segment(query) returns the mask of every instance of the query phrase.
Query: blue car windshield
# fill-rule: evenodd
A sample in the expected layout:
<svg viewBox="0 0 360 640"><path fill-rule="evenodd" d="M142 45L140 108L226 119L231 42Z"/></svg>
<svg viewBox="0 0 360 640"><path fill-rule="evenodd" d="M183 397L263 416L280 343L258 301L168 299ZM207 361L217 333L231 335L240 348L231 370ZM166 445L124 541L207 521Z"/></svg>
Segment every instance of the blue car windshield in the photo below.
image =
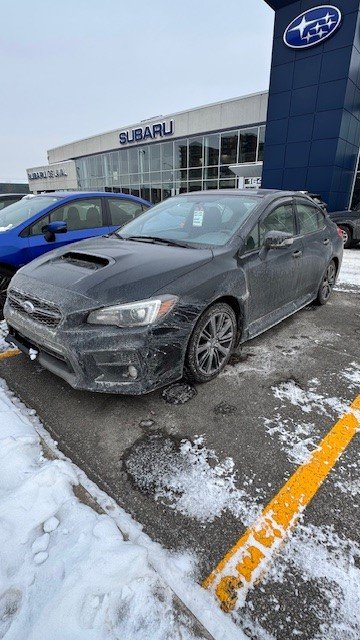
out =
<svg viewBox="0 0 360 640"><path fill-rule="evenodd" d="M184 196L171 198L157 205L120 229L118 233L123 238L151 237L192 245L223 246L232 238L247 219L253 210L261 202L260 197L234 193L234 195L201 195L191 194Z"/></svg>
<svg viewBox="0 0 360 640"><path fill-rule="evenodd" d="M11 229L17 226L42 210L48 207L59 200L59 197L49 196L25 196L24 198L2 210L0 214L0 233Z"/></svg>

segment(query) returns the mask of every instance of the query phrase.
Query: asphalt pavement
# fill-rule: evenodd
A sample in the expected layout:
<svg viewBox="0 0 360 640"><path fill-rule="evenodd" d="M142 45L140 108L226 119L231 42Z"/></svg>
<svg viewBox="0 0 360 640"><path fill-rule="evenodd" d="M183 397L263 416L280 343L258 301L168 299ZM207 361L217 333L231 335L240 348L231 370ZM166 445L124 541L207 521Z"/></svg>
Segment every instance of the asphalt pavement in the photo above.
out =
<svg viewBox="0 0 360 640"><path fill-rule="evenodd" d="M311 305L261 336L244 345L220 377L208 384L191 387L184 383L141 397L123 397L75 391L65 383L22 355L0 361L0 375L23 401L35 410L61 449L143 526L148 535L172 551L185 552L193 557L195 578L201 583L243 534L247 528L327 433L359 393L360 359L360 294L336 292L326 307ZM360 631L350 612L345 613L352 587L341 581L339 562L358 566L358 525L357 520L358 440L354 438L307 507L293 537L280 551L269 574L250 590L244 606L233 616L251 638L287 640L292 637L309 638L359 638ZM345 635L339 621L346 616ZM315 572L312 562L324 566Z"/></svg>

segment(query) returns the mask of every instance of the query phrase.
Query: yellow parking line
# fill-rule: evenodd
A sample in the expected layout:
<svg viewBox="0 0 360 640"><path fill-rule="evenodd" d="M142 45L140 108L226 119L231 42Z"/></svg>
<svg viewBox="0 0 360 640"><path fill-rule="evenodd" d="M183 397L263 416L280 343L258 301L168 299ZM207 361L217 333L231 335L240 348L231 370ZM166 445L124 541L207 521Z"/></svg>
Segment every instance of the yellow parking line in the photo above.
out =
<svg viewBox="0 0 360 640"><path fill-rule="evenodd" d="M338 421L324 438L306 463L300 466L265 508L259 517L220 562L213 572L205 579L203 586L211 590L220 602L221 608L227 612L235 608L240 597L244 600L248 588L258 581L264 574L273 554L282 544L286 535L296 523L302 512L314 496L337 461L360 427L360 394L351 405L351 410Z"/></svg>
<svg viewBox="0 0 360 640"><path fill-rule="evenodd" d="M19 355L22 352L18 349L10 349L8 350L0 353L0 360Z"/></svg>

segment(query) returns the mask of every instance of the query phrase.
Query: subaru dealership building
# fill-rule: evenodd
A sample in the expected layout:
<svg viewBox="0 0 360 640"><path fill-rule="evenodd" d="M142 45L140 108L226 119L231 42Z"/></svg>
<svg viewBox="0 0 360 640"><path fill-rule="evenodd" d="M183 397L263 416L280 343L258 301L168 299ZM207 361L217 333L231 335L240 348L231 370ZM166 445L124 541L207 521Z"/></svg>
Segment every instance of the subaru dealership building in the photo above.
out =
<svg viewBox="0 0 360 640"><path fill-rule="evenodd" d="M265 0L275 11L275 23L271 74L269 91L225 101L165 116L160 116L65 145L48 151L48 165L27 169L31 192L62 190L105 190L129 193L157 202L171 195L198 190L239 187L254 188L259 187L312 191L321 194L331 210L342 209L357 205L360 200L360 0L332 0L333 4L318 5L318 0Z"/></svg>

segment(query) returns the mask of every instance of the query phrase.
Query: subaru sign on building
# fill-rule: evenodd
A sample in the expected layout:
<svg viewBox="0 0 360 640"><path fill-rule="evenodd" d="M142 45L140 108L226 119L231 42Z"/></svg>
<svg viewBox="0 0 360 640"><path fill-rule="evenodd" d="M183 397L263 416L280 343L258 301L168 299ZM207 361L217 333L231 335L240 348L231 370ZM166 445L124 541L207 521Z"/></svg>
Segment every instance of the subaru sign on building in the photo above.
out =
<svg viewBox="0 0 360 640"><path fill-rule="evenodd" d="M360 140L360 0L335 0L329 4L306 0L265 0L275 11L274 35L264 156L262 185L266 187L315 191L321 194L331 210L344 209L359 200L359 180L357 180Z"/></svg>
<svg viewBox="0 0 360 640"><path fill-rule="evenodd" d="M309 48L323 42L326 39L333 35L340 25L341 21L341 13L338 8L328 5L324 5L307 10L293 20L291 22L284 33L284 41L287 46L296 49L300 49Z"/></svg>
<svg viewBox="0 0 360 640"><path fill-rule="evenodd" d="M91 189L130 193L157 202L171 195L205 189L242 188L255 189L260 187L310 191L321 194L331 210L343 209L360 203L360 183L359 160L360 136L360 0L332 0L330 4L320 4L319 0L264 0L275 12L271 74L269 91L234 98L172 114L157 116L49 150L47 167L36 167L29 170L30 187L33 191L63 189Z"/></svg>

